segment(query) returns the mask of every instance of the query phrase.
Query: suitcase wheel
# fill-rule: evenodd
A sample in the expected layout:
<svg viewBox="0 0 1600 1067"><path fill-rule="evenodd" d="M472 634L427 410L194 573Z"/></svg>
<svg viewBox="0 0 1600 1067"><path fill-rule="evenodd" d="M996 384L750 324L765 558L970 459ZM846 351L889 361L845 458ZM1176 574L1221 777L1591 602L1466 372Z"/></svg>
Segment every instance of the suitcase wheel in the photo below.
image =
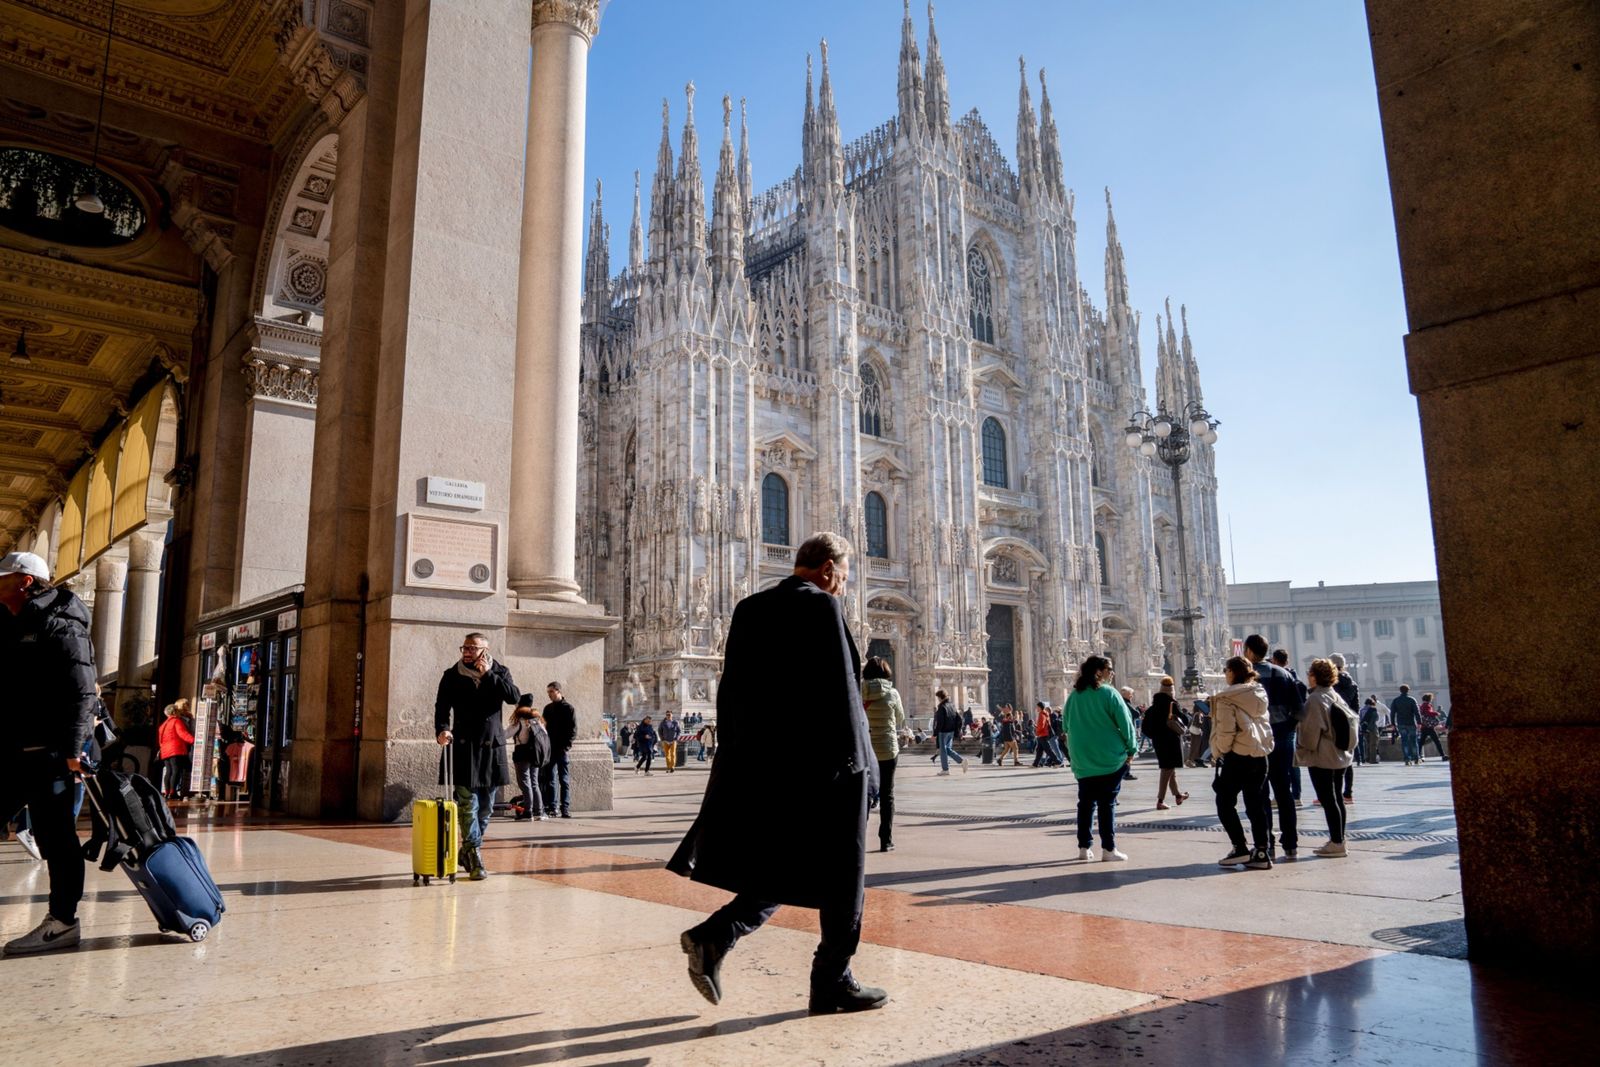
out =
<svg viewBox="0 0 1600 1067"><path fill-rule="evenodd" d="M420 885L421 879L420 875L414 873L413 880L413 887Z"/></svg>
<svg viewBox="0 0 1600 1067"><path fill-rule="evenodd" d="M426 875L422 875L422 884L427 887L430 883L430 876Z"/></svg>
<svg viewBox="0 0 1600 1067"><path fill-rule="evenodd" d="M191 941L197 943L205 940L210 930L210 925L203 921L198 921L190 926L187 932Z"/></svg>
<svg viewBox="0 0 1600 1067"><path fill-rule="evenodd" d="M451 885L455 884L456 880L456 876L453 874L449 875L449 881Z"/></svg>

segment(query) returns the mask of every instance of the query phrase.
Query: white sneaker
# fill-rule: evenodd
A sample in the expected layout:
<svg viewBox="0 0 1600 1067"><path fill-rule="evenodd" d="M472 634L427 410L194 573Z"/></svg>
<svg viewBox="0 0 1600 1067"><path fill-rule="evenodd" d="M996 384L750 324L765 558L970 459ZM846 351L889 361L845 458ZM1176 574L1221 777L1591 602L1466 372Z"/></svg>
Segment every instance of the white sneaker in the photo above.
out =
<svg viewBox="0 0 1600 1067"><path fill-rule="evenodd" d="M1116 849L1111 849L1102 855L1102 862L1114 862L1127 861L1128 855Z"/></svg>
<svg viewBox="0 0 1600 1067"><path fill-rule="evenodd" d="M1095 852L1090 848L1079 849L1078 856L1079 861L1088 862L1095 860Z"/></svg>
<svg viewBox="0 0 1600 1067"><path fill-rule="evenodd" d="M42 855L34 836L30 830L18 830L16 836L18 841L34 860L42 860Z"/></svg>
<svg viewBox="0 0 1600 1067"><path fill-rule="evenodd" d="M1330 842L1312 851L1314 855L1327 858L1342 858L1347 856L1346 844Z"/></svg>
<svg viewBox="0 0 1600 1067"><path fill-rule="evenodd" d="M936 776L949 776L950 772L947 770L943 770L936 772Z"/></svg>
<svg viewBox="0 0 1600 1067"><path fill-rule="evenodd" d="M48 913L44 920L31 932L4 945L4 955L20 955L40 953L76 947L81 939L80 925L76 922L69 924L60 922Z"/></svg>

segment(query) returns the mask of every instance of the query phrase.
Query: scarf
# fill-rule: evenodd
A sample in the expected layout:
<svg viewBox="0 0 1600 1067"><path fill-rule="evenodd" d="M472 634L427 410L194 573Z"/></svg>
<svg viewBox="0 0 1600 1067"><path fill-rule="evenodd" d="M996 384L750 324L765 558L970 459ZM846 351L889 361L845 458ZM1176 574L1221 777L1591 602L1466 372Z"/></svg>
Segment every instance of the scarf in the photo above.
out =
<svg viewBox="0 0 1600 1067"><path fill-rule="evenodd" d="M494 665L494 661L489 657L487 666L482 672L458 660L455 667L458 673L472 680L475 687L479 686L483 678Z"/></svg>

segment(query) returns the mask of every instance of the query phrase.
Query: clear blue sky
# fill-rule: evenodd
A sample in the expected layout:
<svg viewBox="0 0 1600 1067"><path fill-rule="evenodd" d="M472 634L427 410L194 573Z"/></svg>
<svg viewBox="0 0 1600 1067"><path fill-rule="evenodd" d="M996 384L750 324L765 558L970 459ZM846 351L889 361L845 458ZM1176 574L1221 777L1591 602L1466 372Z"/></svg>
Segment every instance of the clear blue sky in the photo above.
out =
<svg viewBox="0 0 1600 1067"><path fill-rule="evenodd" d="M1405 322L1390 201L1363 8L1354 0L1336 2L944 0L935 15L956 117L975 106L1014 163L1019 53L1027 57L1037 109L1037 68L1046 68L1062 142L1067 184L1077 192L1079 276L1103 307L1104 185L1112 189L1135 305L1142 311L1147 387L1154 381L1155 321L1164 297L1186 304L1207 404L1223 422L1217 453L1224 545L1231 519L1234 559L1223 558L1232 580L1352 583L1433 578L1435 569L1417 410L1407 389L1402 340ZM612 0L590 54L587 182L604 181L614 267L625 264L633 170L642 171L646 214L664 96L670 99L675 150L682 127L684 82L694 80L703 169L709 186L716 170L723 93L748 98L754 180L758 192L792 172L799 159L806 54L826 36L843 136L850 140L894 115L901 0ZM920 48L926 40L925 4L912 5Z"/></svg>

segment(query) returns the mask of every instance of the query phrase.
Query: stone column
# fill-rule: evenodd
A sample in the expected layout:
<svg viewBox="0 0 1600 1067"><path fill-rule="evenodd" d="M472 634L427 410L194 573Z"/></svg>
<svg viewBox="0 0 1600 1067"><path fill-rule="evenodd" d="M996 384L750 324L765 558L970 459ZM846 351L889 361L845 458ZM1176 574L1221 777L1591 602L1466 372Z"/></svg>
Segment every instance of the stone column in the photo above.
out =
<svg viewBox="0 0 1600 1067"><path fill-rule="evenodd" d="M95 593L91 630L97 675L105 675L118 671L123 613L123 594L127 571L127 547L120 543L98 558L93 565Z"/></svg>
<svg viewBox="0 0 1600 1067"><path fill-rule="evenodd" d="M534 0L532 36L532 82L529 107L519 276L508 573L509 586L523 599L582 602L575 576L575 553L580 351L583 181L588 46L598 27L598 0Z"/></svg>
<svg viewBox="0 0 1600 1067"><path fill-rule="evenodd" d="M1591 574L1600 549L1600 480L1595 477L1596 432L1600 429L1600 353L1593 336L1600 309L1600 202L1593 185L1600 162L1600 26L1591 4L1533 0L1510 6L1485 0L1440 4L1366 0L1410 333L1404 338L1411 388L1418 399L1452 686L1451 780L1459 826L1461 882L1470 955L1527 970L1589 964L1600 955L1600 882L1594 876L1600 829L1593 811L1600 765L1600 710L1593 699L1574 698L1574 682L1590 674L1598 613Z"/></svg>
<svg viewBox="0 0 1600 1067"><path fill-rule="evenodd" d="M142 688L146 680L142 669L155 659L157 617L159 605L160 575L165 541L164 525L139 529L127 538L127 579L120 640L118 688L123 689Z"/></svg>

